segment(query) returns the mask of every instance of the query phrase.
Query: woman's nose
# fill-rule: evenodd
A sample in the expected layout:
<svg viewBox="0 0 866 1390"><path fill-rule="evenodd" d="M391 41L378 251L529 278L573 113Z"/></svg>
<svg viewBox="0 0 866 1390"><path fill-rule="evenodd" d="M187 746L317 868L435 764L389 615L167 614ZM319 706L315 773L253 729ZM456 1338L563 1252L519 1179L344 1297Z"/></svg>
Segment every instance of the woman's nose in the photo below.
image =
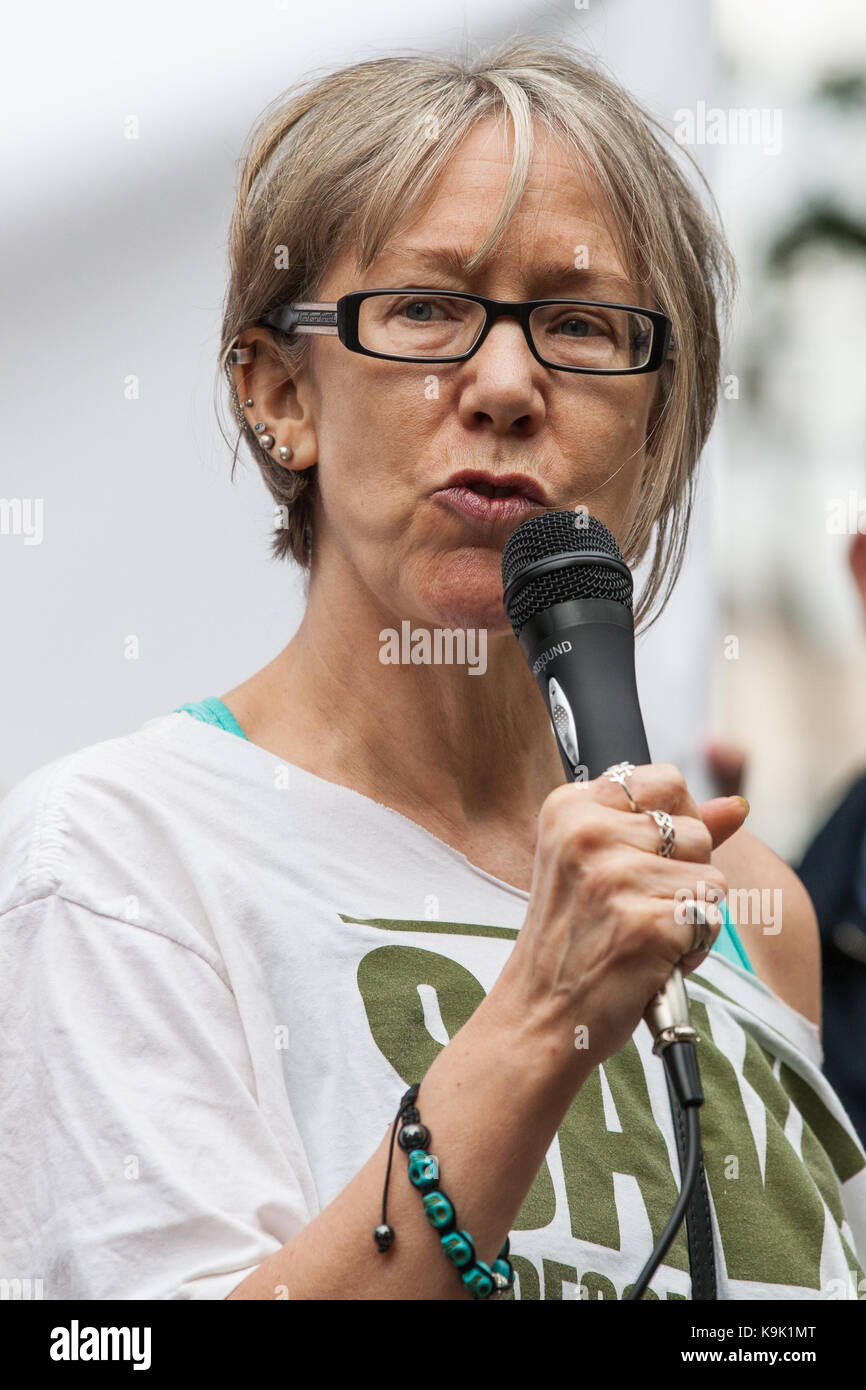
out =
<svg viewBox="0 0 866 1390"><path fill-rule="evenodd" d="M496 433L505 433L519 426L526 433L539 424L544 417L544 402L535 377L536 369L541 370L528 345L522 327L516 319L502 318L493 324L484 342L466 365L466 383L460 394L458 407L466 427L474 427L489 422Z"/></svg>

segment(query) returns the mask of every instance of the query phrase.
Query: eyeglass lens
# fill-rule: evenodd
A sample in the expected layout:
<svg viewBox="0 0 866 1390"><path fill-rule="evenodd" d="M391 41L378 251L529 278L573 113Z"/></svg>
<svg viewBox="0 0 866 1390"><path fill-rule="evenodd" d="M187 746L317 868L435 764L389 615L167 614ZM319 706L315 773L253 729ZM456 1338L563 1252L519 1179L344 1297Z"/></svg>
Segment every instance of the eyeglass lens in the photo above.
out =
<svg viewBox="0 0 866 1390"><path fill-rule="evenodd" d="M360 345L372 351L402 357L436 358L458 356L469 351L481 333L486 315L483 306L473 301L444 295L422 295L407 293L374 295L361 302L358 330ZM554 364L600 370L642 367L649 358L652 339L652 320L629 310L559 302L536 307L530 313L530 330L540 358Z"/></svg>

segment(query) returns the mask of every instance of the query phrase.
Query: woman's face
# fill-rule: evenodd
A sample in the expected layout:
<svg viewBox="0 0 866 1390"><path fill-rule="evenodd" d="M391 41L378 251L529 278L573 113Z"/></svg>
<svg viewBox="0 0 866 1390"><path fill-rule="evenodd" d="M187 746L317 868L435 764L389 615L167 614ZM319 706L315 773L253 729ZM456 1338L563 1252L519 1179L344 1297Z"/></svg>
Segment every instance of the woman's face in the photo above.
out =
<svg viewBox="0 0 866 1390"><path fill-rule="evenodd" d="M527 475L541 486L546 504L556 509L584 505L622 541L638 501L657 375L594 377L546 368L533 357L516 319L495 323L480 350L464 363L414 364L380 360L348 351L336 337L314 335L308 367L295 380L307 438L306 456L319 459L314 581L344 594L346 582L359 584L392 627L404 619L442 626L473 627L511 633L502 605L501 552L520 519L478 522L461 514L435 495L457 471L468 469ZM523 198L491 260L471 282L419 256L456 248L474 251L492 225L505 191L511 162L506 136L488 119L476 126L440 179L422 215L401 229L370 270L360 276L349 255L333 264L317 297L326 302L362 288L406 287L469 290L500 300L557 297L593 298L653 307L628 277L600 215L601 194L575 171L560 145L538 130L534 161ZM537 269L547 262L562 268L562 276L542 279ZM588 267L583 279L568 277L577 262Z"/></svg>

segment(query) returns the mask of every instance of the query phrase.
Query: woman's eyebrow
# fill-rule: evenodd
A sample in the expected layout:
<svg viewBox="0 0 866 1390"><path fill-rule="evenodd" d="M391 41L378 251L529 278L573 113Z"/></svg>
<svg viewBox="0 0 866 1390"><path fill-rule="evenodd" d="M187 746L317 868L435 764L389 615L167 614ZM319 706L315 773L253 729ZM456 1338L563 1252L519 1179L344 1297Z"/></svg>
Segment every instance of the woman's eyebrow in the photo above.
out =
<svg viewBox="0 0 866 1390"><path fill-rule="evenodd" d="M627 278L613 271L565 264L550 260L532 263L529 279L535 285L553 286L564 291L568 287L584 293L611 294L626 297L626 302L632 302L636 292L634 284ZM414 266L419 270L444 270L464 280L471 278L466 268L470 253L460 248L439 247L394 249L381 259L386 263L393 257L401 263L401 274L410 272Z"/></svg>

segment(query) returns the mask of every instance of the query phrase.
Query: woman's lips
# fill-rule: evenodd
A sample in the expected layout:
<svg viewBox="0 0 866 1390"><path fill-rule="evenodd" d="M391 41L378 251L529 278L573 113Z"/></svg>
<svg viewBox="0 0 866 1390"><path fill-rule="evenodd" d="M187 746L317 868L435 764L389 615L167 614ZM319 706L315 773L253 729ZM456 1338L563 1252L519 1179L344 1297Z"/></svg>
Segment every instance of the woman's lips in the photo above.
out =
<svg viewBox="0 0 866 1390"><path fill-rule="evenodd" d="M454 486L435 492L432 497L467 519L488 524L503 521L522 520L529 516L547 510L542 504L518 493L502 496L491 497L477 492L466 486Z"/></svg>

